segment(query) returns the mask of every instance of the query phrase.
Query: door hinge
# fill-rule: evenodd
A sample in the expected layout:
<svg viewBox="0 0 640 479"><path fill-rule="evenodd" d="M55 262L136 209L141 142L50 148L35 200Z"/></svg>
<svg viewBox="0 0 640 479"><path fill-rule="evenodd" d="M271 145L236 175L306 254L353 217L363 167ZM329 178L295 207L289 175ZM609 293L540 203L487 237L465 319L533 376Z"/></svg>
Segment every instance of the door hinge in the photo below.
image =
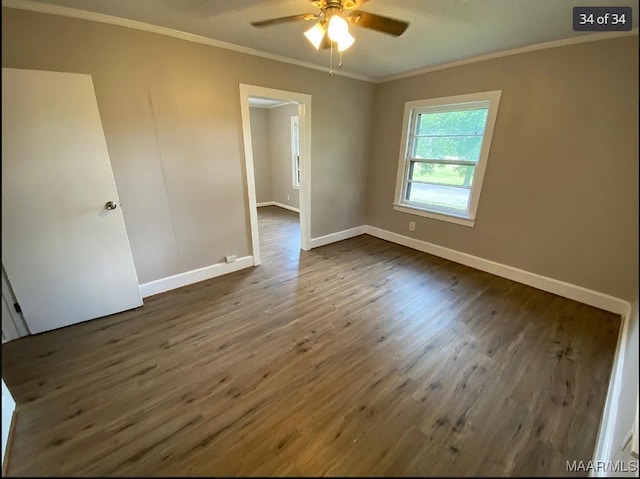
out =
<svg viewBox="0 0 640 479"><path fill-rule="evenodd" d="M15 311L18 313L22 313L22 310L18 302L15 302L14 305Z"/></svg>

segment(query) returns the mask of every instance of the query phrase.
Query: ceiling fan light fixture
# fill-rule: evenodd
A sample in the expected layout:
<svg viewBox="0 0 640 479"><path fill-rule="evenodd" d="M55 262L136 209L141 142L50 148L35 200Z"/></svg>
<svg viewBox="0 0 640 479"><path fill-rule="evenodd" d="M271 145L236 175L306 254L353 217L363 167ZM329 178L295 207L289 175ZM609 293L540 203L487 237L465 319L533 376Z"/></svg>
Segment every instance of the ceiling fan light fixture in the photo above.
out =
<svg viewBox="0 0 640 479"><path fill-rule="evenodd" d="M339 52L342 52L346 50L351 46L352 46L355 41L355 38L348 32L346 32L346 36L345 34L342 39L338 42L338 48Z"/></svg>
<svg viewBox="0 0 640 479"><path fill-rule="evenodd" d="M308 30L303 33L309 41L317 50L319 49L326 32L326 28L322 22L318 22L312 27Z"/></svg>
<svg viewBox="0 0 640 479"><path fill-rule="evenodd" d="M329 56L329 74L333 73L333 65L334 49L339 53L339 61L338 68L342 68L343 53L355 43L355 39L349 31L349 24L397 37L403 34L409 26L408 22L358 10L352 10L367 0L311 0L312 5L320 9L320 13L304 13L296 15L291 15L251 22L253 26L259 28L302 20L309 21L317 21L317 23L303 33L316 50L324 49L330 49Z"/></svg>
<svg viewBox="0 0 640 479"><path fill-rule="evenodd" d="M328 28L328 32L329 38L333 41L339 43L348 39L345 37L349 34L347 21L339 15L334 15L329 19Z"/></svg>

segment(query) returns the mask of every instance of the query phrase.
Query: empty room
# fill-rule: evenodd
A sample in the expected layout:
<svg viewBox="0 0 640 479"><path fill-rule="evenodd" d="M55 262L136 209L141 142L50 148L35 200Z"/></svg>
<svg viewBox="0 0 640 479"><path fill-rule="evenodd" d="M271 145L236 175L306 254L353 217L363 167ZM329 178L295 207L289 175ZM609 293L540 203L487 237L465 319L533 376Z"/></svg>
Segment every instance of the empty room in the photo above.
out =
<svg viewBox="0 0 640 479"><path fill-rule="evenodd" d="M639 49L637 0L402 0L2 0L2 467L4 476L465 476L638 476Z"/></svg>
<svg viewBox="0 0 640 479"><path fill-rule="evenodd" d="M271 98L249 97L248 101L250 110L249 132L243 131L243 135L251 139L255 183L256 205L258 209L258 239L251 238L268 253L289 255L288 259L283 258L276 261L285 261L290 263L299 256L300 244L300 189L301 185L300 144L300 107L297 102ZM287 96L287 92L282 92L283 97ZM273 245L281 245L273 249Z"/></svg>

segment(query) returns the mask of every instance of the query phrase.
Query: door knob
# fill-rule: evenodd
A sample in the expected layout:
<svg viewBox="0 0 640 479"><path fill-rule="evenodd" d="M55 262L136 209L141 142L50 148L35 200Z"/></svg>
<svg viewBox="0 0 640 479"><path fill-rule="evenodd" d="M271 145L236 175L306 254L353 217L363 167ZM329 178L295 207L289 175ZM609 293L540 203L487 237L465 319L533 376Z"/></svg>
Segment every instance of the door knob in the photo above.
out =
<svg viewBox="0 0 640 479"><path fill-rule="evenodd" d="M114 210L117 208L117 204L115 202L111 201L110 201L105 204L105 209L110 210Z"/></svg>

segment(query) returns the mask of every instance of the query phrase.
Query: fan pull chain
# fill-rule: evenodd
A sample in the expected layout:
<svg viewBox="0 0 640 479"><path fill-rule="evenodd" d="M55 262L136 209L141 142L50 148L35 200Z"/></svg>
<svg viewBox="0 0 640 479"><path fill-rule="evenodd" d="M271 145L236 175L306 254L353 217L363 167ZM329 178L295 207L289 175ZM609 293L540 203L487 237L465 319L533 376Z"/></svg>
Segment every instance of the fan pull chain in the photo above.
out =
<svg viewBox="0 0 640 479"><path fill-rule="evenodd" d="M333 42L331 42L330 47L330 71L329 69L330 76L333 76Z"/></svg>
<svg viewBox="0 0 640 479"><path fill-rule="evenodd" d="M342 61L343 53L341 50L339 53L339 63L338 68L341 69L342 67Z"/></svg>

